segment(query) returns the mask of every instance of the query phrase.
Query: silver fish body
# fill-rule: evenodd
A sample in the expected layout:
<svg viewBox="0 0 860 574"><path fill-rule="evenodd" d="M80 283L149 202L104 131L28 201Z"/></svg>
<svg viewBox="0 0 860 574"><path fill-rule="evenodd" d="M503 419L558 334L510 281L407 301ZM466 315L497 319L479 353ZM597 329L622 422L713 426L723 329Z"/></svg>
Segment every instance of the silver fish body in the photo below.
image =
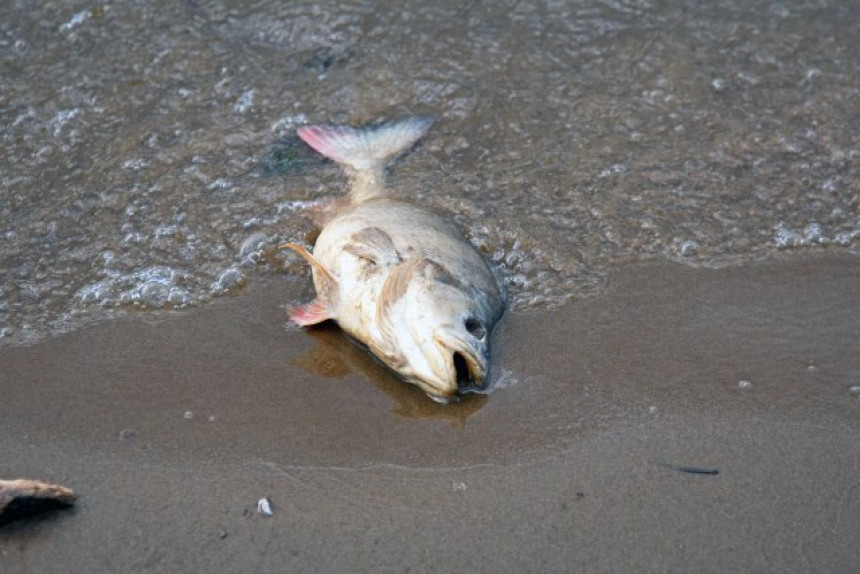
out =
<svg viewBox="0 0 860 574"><path fill-rule="evenodd" d="M430 126L426 119L415 118L374 128L309 126L301 129L299 135L317 150L344 165L353 180L347 204L332 208L311 254L291 243L312 265L317 298L313 303L294 309L290 316L300 325L310 325L330 318L336 321L344 331L366 345L383 362L403 378L420 386L432 398L443 401L471 385L483 386L489 367L490 333L504 311L505 293L491 268L449 219L414 204L389 197L385 190L383 169L386 163L413 145Z"/></svg>

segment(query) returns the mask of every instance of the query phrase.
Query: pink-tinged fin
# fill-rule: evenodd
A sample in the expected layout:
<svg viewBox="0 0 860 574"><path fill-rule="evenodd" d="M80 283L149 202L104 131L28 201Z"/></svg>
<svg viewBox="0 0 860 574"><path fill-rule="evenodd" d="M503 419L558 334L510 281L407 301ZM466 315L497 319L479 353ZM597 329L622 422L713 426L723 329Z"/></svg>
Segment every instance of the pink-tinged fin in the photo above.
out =
<svg viewBox="0 0 860 574"><path fill-rule="evenodd" d="M415 117L382 125L362 128L354 128L347 126L312 125L300 127L297 131L300 138L321 154L341 164L346 164L360 171L380 168L390 160L412 147L426 132L432 123L432 119L424 117Z"/></svg>
<svg viewBox="0 0 860 574"><path fill-rule="evenodd" d="M354 128L343 126L330 126L312 125L300 127L297 131L299 137L319 153L339 163L347 163L350 146L354 145L354 140L357 136Z"/></svg>
<svg viewBox="0 0 860 574"><path fill-rule="evenodd" d="M293 322L302 327L314 325L334 318L329 307L324 303L317 300L307 304L295 306L289 309L289 317Z"/></svg>

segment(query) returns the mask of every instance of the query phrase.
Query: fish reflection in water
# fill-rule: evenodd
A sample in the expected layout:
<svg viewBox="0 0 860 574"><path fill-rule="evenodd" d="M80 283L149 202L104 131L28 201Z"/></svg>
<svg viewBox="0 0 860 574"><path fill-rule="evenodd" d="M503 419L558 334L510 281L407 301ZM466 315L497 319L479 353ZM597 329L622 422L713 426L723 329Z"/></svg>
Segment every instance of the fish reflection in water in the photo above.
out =
<svg viewBox="0 0 860 574"><path fill-rule="evenodd" d="M454 427L463 428L467 418L482 408L487 402L488 398L485 394L471 393L459 396L459 400L450 404L441 404L427 400L426 394L415 385L405 385L388 369L379 363L356 342L347 337L336 325L326 323L306 331L315 341L315 346L293 362L308 373L330 378L342 378L351 373L360 373L378 389L395 401L397 407L392 411L397 415L412 419L431 419L449 421Z"/></svg>

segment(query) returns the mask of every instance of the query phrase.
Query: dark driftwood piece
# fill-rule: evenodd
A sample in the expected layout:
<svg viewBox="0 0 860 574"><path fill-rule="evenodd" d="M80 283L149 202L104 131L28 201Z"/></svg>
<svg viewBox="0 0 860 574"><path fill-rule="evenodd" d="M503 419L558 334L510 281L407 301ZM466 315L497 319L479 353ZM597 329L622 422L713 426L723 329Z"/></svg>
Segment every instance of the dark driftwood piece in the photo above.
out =
<svg viewBox="0 0 860 574"><path fill-rule="evenodd" d="M66 507L72 504L76 497L73 491L63 486L26 479L0 480L0 526L11 521L56 508Z"/></svg>

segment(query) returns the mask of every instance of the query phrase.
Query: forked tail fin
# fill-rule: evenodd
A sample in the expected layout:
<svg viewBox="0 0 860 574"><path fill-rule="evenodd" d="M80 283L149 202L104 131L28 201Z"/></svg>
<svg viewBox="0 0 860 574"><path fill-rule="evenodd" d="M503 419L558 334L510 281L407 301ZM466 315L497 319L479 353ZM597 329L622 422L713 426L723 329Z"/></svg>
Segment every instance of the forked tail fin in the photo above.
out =
<svg viewBox="0 0 860 574"><path fill-rule="evenodd" d="M321 154L348 168L354 178L353 187L350 193L350 200L355 203L380 195L384 189L382 178L383 169L391 161L410 148L426 133L433 121L426 117L413 117L375 127L357 128L346 126L331 126L317 125L303 126L298 129L299 137Z"/></svg>

